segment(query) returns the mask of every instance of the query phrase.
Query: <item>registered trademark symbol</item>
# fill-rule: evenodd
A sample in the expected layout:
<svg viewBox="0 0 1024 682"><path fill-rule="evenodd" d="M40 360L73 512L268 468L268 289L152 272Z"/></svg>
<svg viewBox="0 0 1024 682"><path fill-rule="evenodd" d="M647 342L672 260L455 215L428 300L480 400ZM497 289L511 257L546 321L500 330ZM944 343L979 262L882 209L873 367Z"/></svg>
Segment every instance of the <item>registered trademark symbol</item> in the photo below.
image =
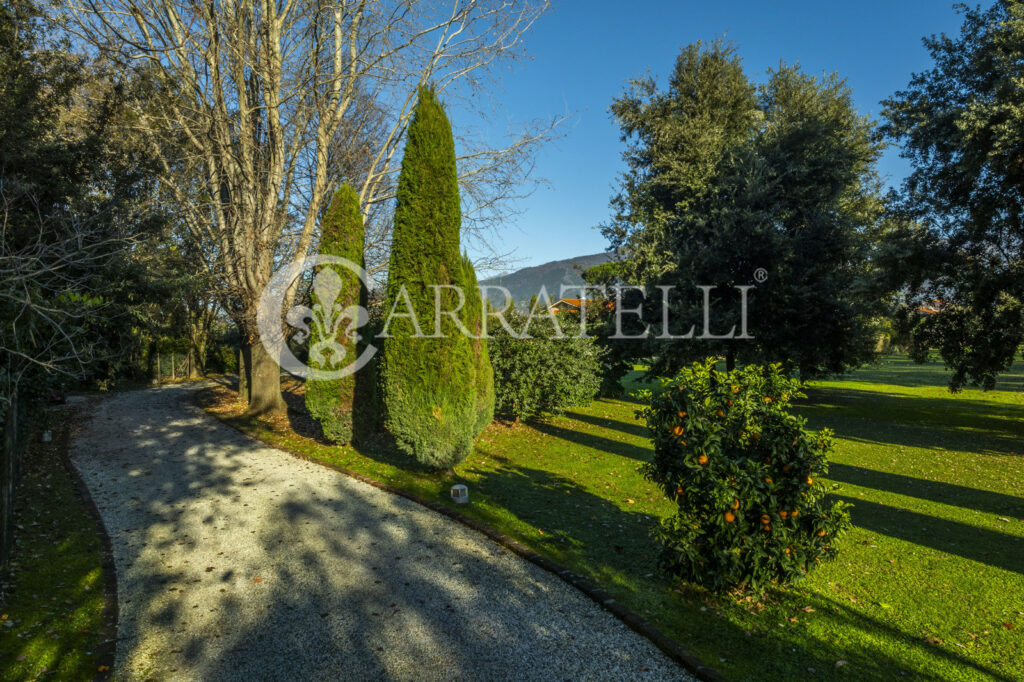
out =
<svg viewBox="0 0 1024 682"><path fill-rule="evenodd" d="M768 278L768 273L766 269L762 268L759 268L754 271L754 279L759 283L765 282Z"/></svg>

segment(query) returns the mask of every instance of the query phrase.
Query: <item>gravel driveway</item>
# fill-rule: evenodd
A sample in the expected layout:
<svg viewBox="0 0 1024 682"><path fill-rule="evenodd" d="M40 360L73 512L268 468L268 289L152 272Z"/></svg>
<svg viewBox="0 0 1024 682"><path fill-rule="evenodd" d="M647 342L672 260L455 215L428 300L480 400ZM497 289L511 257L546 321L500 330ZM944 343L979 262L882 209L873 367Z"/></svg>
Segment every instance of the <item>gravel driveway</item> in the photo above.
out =
<svg viewBox="0 0 1024 682"><path fill-rule="evenodd" d="M99 404L91 421L72 445L72 459L92 493L112 541L116 563L120 614L116 674L119 679L243 680L248 679L314 680L365 679L436 680L693 679L655 647L561 580L472 531L417 504L252 441L191 405L188 386L171 386L114 395Z"/></svg>

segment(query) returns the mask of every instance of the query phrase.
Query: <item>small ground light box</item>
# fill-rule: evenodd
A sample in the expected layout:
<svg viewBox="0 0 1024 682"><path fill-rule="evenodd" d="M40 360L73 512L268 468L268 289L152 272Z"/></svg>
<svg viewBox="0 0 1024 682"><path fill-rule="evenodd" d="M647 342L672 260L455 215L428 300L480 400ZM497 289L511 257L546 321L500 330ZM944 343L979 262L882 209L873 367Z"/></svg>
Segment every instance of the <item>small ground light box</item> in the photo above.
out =
<svg viewBox="0 0 1024 682"><path fill-rule="evenodd" d="M463 504L468 503L468 490L466 485L462 484L456 484L451 487L451 497L456 503Z"/></svg>

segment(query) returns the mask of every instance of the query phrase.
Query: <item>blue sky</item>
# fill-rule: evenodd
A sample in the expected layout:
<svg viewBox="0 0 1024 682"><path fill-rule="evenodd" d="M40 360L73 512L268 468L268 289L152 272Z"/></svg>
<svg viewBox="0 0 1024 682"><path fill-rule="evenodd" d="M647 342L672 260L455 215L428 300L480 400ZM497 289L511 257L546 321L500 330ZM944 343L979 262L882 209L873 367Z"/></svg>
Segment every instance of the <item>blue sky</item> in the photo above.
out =
<svg viewBox="0 0 1024 682"><path fill-rule="evenodd" d="M515 206L521 213L502 228L495 240L497 249L515 252L516 264L512 269L605 250L606 242L595 227L609 218L608 202L623 167L620 156L623 146L607 110L612 98L622 93L628 79L648 71L663 83L682 45L723 36L738 44L746 73L756 80L781 61L800 64L809 74L836 71L850 83L859 111L877 117L881 110L880 101L906 85L912 72L927 68L930 62L920 39L927 34L958 33L960 21L949 0L888 0L774 2L669 0L654 1L558 0L527 37L525 47L532 60L518 63L501 75L501 90L494 95L508 124L574 112L560 139L544 148L537 157L535 174L548 182ZM898 184L909 168L894 149L888 150L879 168L892 184Z"/></svg>

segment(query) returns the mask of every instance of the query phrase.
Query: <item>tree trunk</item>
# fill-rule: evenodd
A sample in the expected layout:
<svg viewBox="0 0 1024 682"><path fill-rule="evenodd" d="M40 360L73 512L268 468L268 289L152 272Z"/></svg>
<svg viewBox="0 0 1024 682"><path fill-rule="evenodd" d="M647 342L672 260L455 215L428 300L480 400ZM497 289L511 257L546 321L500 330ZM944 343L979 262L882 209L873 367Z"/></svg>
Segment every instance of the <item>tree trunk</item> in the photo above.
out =
<svg viewBox="0 0 1024 682"><path fill-rule="evenodd" d="M250 397L249 392L249 364L247 358L247 353L245 345L240 345L238 350L237 369L239 381L238 388L239 399L248 403Z"/></svg>
<svg viewBox="0 0 1024 682"><path fill-rule="evenodd" d="M156 342L152 340L148 343L147 356L147 363L146 372L147 378L154 380L158 380L158 364L159 356L156 350Z"/></svg>
<svg viewBox="0 0 1024 682"><path fill-rule="evenodd" d="M262 343L256 342L247 346L247 360L249 397L247 414L251 416L272 413L283 413L287 410L281 394L280 367L274 358L270 357Z"/></svg>
<svg viewBox="0 0 1024 682"><path fill-rule="evenodd" d="M727 350L726 355L726 370L730 372L734 370L736 365L736 356L735 349L730 346Z"/></svg>

